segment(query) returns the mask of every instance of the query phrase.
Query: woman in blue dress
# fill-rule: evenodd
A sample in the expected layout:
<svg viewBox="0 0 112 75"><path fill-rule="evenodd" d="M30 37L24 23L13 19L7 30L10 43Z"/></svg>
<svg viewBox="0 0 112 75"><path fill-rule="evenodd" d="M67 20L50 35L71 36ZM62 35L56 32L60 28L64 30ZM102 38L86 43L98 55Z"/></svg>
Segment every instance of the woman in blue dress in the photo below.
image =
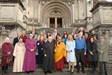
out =
<svg viewBox="0 0 112 75"><path fill-rule="evenodd" d="M68 39L66 43L67 57L67 61L69 65L69 67L68 72L70 72L70 69L72 74L74 72L74 68L76 60L75 53L74 48L75 50L75 40L73 40L73 38L71 34L69 34L68 37ZM72 69L71 67L72 65Z"/></svg>

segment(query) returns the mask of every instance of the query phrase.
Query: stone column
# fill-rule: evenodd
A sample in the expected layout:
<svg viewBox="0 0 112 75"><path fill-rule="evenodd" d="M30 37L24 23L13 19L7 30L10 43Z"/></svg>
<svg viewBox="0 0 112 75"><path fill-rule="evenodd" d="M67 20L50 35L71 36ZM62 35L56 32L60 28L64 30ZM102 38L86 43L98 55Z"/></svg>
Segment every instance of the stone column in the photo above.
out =
<svg viewBox="0 0 112 75"><path fill-rule="evenodd" d="M79 1L75 0L74 4L75 12L74 11L75 18L74 16L75 20L78 20L79 19L78 16L79 13L78 12L79 7L78 6L78 2Z"/></svg>
<svg viewBox="0 0 112 75"><path fill-rule="evenodd" d="M57 18L55 18L55 28L57 28Z"/></svg>
<svg viewBox="0 0 112 75"><path fill-rule="evenodd" d="M87 12L86 18L87 22L87 26L86 26L88 30L91 30L93 28L92 21L92 13L89 11L92 9L93 5L93 1L92 0L90 1L86 1L86 12L87 10L86 14Z"/></svg>
<svg viewBox="0 0 112 75"><path fill-rule="evenodd" d="M75 17L74 13L75 15L74 7L75 7L73 2L72 7L73 11L72 9L73 13L72 11L73 15L72 13L73 19L73 23L75 23L74 19L75 21L74 17Z"/></svg>
<svg viewBox="0 0 112 75"><path fill-rule="evenodd" d="M38 21L40 24L40 15L41 3L42 2L38 1Z"/></svg>
<svg viewBox="0 0 112 75"><path fill-rule="evenodd" d="M49 26L50 28L50 18L48 18L48 22L47 27Z"/></svg>
<svg viewBox="0 0 112 75"><path fill-rule="evenodd" d="M83 0L78 0L79 6L78 5L79 9L79 19L84 19L84 4Z"/></svg>

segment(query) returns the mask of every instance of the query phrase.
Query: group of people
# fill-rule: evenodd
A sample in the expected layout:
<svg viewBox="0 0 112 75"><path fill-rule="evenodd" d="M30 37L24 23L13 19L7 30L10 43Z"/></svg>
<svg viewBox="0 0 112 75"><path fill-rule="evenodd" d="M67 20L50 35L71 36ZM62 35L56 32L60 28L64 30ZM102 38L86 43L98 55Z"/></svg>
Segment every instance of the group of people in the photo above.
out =
<svg viewBox="0 0 112 75"><path fill-rule="evenodd" d="M80 62L81 64L81 69L82 73L85 73L85 65L91 65L92 71L91 69L91 73L95 73L97 67L99 62L99 75L102 75L103 73L103 65L105 72L104 70L105 75L109 75L108 72L107 68L108 56L108 44L104 36L98 36L95 32L95 30L92 30L90 34L87 29L83 29L82 26L77 32L74 28L71 33L63 32L63 36L61 37L59 33L57 33L57 29L54 29L53 33L48 32L46 33L42 31L41 31L39 35L35 30L35 28L32 28L32 32L29 33L29 37L26 36L25 31L22 32L22 35L20 32L18 33L16 38L14 38L13 43L13 47L12 45L9 38L6 38L4 44L3 42L1 49L2 47L2 75L9 72L7 72L8 66L12 65L12 61L14 61L13 66L13 72L17 72L15 73L22 72L31 73L35 71L36 69L36 63L38 67L38 68L42 68L45 74L50 73L57 71L63 72L65 62L68 62L68 68L67 72L75 73L74 72L74 67L75 65L77 69L77 73L80 73ZM13 54L13 59L12 57Z"/></svg>

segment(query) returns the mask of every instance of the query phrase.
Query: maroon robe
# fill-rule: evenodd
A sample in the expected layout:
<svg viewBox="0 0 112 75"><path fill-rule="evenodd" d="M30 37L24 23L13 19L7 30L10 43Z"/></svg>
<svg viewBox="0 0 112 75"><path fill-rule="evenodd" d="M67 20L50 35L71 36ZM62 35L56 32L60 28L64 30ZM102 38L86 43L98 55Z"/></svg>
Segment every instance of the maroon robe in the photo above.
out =
<svg viewBox="0 0 112 75"><path fill-rule="evenodd" d="M64 65L65 57L62 58L62 59L55 63L55 68L60 70L64 69Z"/></svg>
<svg viewBox="0 0 112 75"><path fill-rule="evenodd" d="M1 65L4 66L8 66L12 64L12 53L13 49L11 44L9 43L5 43L7 42L3 43L2 48L2 60ZM8 52L11 52L10 56L9 54L8 56ZM11 62L10 60L8 62L8 58L9 59L11 58Z"/></svg>
<svg viewBox="0 0 112 75"><path fill-rule="evenodd" d="M35 71L36 69L36 56L35 58L36 54L36 41L33 39L27 39L25 43L26 49L24 61L23 68L24 71ZM29 50L34 49L34 51L32 52Z"/></svg>

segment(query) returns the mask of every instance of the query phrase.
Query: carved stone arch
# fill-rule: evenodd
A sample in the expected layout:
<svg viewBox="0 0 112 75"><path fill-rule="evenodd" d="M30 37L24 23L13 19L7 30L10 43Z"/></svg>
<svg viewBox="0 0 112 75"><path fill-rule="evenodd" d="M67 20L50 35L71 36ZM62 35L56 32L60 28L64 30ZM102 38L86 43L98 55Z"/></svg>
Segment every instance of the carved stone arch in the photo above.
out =
<svg viewBox="0 0 112 75"><path fill-rule="evenodd" d="M71 23L71 11L63 2L62 4L59 0L59 2L53 2L46 5L42 7L41 14L41 22L47 25L49 25L48 18L49 20L50 14L50 13L56 10L62 14L60 15L64 15L62 17L63 21L63 25L70 23ZM53 17L55 18L58 16Z"/></svg>
<svg viewBox="0 0 112 75"><path fill-rule="evenodd" d="M41 11L47 6L53 3L59 3L65 6L69 9L70 12L72 12L71 8L67 3L60 0L57 0L53 1L49 1L45 3L42 7L40 11Z"/></svg>

